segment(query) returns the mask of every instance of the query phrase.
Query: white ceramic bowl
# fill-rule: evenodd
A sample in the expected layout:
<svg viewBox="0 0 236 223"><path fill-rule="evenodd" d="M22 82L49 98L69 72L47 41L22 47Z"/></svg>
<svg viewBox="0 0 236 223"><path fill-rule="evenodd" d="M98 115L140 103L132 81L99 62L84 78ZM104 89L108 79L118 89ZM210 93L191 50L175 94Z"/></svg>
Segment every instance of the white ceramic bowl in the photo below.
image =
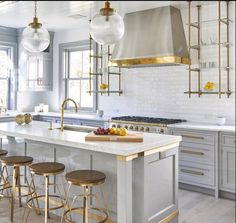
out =
<svg viewBox="0 0 236 223"><path fill-rule="evenodd" d="M216 120L217 125L224 125L226 122L226 118L224 117L217 117Z"/></svg>

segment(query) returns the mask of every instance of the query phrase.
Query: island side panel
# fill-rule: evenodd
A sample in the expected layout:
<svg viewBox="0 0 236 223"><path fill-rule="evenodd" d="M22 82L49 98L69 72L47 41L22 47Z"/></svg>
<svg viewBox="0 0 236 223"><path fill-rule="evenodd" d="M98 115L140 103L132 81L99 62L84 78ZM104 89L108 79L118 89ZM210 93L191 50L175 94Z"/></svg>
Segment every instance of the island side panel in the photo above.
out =
<svg viewBox="0 0 236 223"><path fill-rule="evenodd" d="M131 223L135 222L131 219L133 218L132 213L133 209L132 204L132 182L133 184L132 175L132 160L125 160L127 159L121 156L117 156L117 223Z"/></svg>
<svg viewBox="0 0 236 223"><path fill-rule="evenodd" d="M167 222L171 222L173 223L178 222L178 147L177 147L161 152L150 155L144 156L133 160L133 222L138 223L142 223Z"/></svg>

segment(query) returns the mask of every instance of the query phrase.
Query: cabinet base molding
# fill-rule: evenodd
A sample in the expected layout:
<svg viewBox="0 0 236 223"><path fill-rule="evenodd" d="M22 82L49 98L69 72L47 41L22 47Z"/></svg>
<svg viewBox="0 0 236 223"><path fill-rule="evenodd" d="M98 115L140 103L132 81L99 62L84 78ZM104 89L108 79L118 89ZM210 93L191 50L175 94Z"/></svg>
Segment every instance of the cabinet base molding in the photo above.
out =
<svg viewBox="0 0 236 223"><path fill-rule="evenodd" d="M229 192L225 191L220 191L219 194L220 197L223 198L229 199L232 200L236 200L236 194L234 193Z"/></svg>
<svg viewBox="0 0 236 223"><path fill-rule="evenodd" d="M215 194L215 190L213 189L205 188L198 186L187 184L183 183L179 183L179 188L182 189L188 190L196 192L198 192L209 195L214 196Z"/></svg>

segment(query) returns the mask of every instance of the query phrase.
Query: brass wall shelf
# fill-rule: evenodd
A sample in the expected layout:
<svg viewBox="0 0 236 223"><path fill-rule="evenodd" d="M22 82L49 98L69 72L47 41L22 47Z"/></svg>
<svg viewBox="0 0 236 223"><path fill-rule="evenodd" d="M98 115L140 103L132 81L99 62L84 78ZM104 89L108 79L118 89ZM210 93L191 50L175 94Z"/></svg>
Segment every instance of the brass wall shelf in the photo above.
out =
<svg viewBox="0 0 236 223"><path fill-rule="evenodd" d="M212 70L216 69L219 70L219 69L227 71L233 69L230 67L208 67L204 68L191 68L190 70L193 72L197 72L201 71L208 70L208 71L212 69ZM186 69L189 70L189 68Z"/></svg>
<svg viewBox="0 0 236 223"><path fill-rule="evenodd" d="M208 44L194 45L190 46L189 48L197 50L199 50L199 48L206 48L204 47L208 48L212 48L210 47L214 48L219 47L219 44L219 43L215 43L213 44ZM227 42L223 42L221 43L220 44L220 46L225 47L232 46L232 44Z"/></svg>
<svg viewBox="0 0 236 223"><path fill-rule="evenodd" d="M198 66L193 67L192 65L189 65L187 69L189 72L189 87L188 91L184 92L184 93L189 95L189 99L192 94L197 94L199 98L204 94L214 94L219 95L220 99L222 94L226 94L228 98L233 93L230 89L230 72L231 68L229 64L229 50L232 45L229 40L229 24L233 22L233 20L229 19L229 1L225 1L226 7L226 17L224 18L221 17L221 5L222 1L218 1L218 18L210 20L202 21L200 20L201 14L201 5L197 5L197 22L191 22L191 0L188 3L188 37L189 51L191 54L191 50L195 50L197 52ZM218 70L218 91L205 92L201 90L201 75L202 71L208 71L212 69ZM218 42L214 43L205 44L200 41L201 35L202 23L216 23L218 26ZM218 50L218 59L217 66L205 67L200 67L201 57L201 52L204 47L208 48L213 47ZM195 91L192 90L191 82L192 80L192 72L197 72L197 90ZM191 28L197 28L197 44L191 44ZM227 90L222 90L222 71L226 72ZM221 50L223 46L226 50L226 65L222 67L221 58L222 60ZM223 42L221 39L221 30L223 24L226 29L226 40Z"/></svg>
<svg viewBox="0 0 236 223"><path fill-rule="evenodd" d="M199 24L210 23L216 23L220 22L226 25L230 24L228 23L233 23L233 20L232 20L228 18L223 18L219 19L215 19L202 21L190 23L187 23L187 25L191 24L189 25L196 28L199 28Z"/></svg>
<svg viewBox="0 0 236 223"><path fill-rule="evenodd" d="M108 91L110 92L106 91L89 91L86 93L96 93L109 94L107 93L112 94L118 94L116 93L121 94L124 92L120 91Z"/></svg>
<svg viewBox="0 0 236 223"><path fill-rule="evenodd" d="M187 91L183 93L187 94L191 93L189 94L199 94L197 95L201 94L200 95L208 94L208 95L212 94L219 95L219 92L215 91L211 91L207 92L201 91L200 92L196 91L190 91L192 92ZM221 94L226 94L230 96L233 92L231 91L227 91L225 92L221 92Z"/></svg>
<svg viewBox="0 0 236 223"><path fill-rule="evenodd" d="M110 66L110 56L111 58L110 46L107 46L107 54L103 56L103 46L93 41L92 37L90 35L90 56L89 54L90 60L89 78L90 77L89 91L86 92L90 94L94 93L98 94L99 92L101 95L106 94L109 96L111 94L119 94L119 96L123 93L121 89L121 68L114 67ZM110 75L118 76L118 89L116 90L112 90L110 89L111 79ZM107 59L108 63L106 68L107 70L107 74L103 73L103 59ZM107 87L108 86L106 90L99 90L100 83L101 84L107 84ZM92 82L93 78L96 78L96 83L95 90L92 89ZM107 77L107 83L104 83L104 78L105 74ZM117 69L117 71L113 71L113 69ZM94 64L93 66L92 68L92 64ZM98 67L100 67L100 71L99 69ZM107 58L104 57L106 56ZM94 63L91 62L96 62Z"/></svg>

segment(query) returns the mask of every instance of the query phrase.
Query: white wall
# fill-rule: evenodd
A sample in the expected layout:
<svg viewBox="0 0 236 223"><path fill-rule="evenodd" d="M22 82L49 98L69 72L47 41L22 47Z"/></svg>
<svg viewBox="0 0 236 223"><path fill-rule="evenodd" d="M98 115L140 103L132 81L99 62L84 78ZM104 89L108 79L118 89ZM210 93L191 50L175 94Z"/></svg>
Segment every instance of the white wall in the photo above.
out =
<svg viewBox="0 0 236 223"><path fill-rule="evenodd" d="M197 95L193 95L191 99L183 92L188 90L188 72L185 66L176 66L172 67L158 67L146 68L122 69L122 90L125 92L120 96L113 95L108 97L104 95L99 97L99 109L103 109L106 115L111 115L115 116L122 115L142 115L158 117L177 118L183 118L191 121L214 122L216 116L222 115L227 117L227 123L234 124L235 120L235 92L228 99L224 94L220 100L217 95L204 95L199 99ZM53 92L49 92L43 93L43 97L38 93L32 94L31 97L26 99L28 103L37 97L40 102L45 102L50 104L50 110L58 110L60 105L58 83L58 47L60 43L71 42L82 40L86 40L89 38L88 29L89 23L83 25L79 24L77 29L66 31L56 32L54 39L54 53L53 58L54 62L53 69ZM201 87L208 81L213 81L218 83L217 76L218 78L217 70L210 70L203 73ZM201 55L207 60L211 60L208 55L215 61L217 58L217 52L211 49ZM216 15L217 10L205 7L203 14L211 17ZM231 90L235 91L235 70L232 70L230 74ZM230 53L231 59L231 66L235 67L235 53L232 49ZM186 28L187 18L187 11L182 9L183 22ZM235 44L234 24L231 27L231 38ZM231 7L230 17L234 19L235 7ZM193 73L193 78L192 87L197 86L196 80ZM223 74L223 88L225 85L225 74ZM204 33L204 36L212 36L208 29L208 34ZM206 17L202 19L208 19ZM212 33L217 32L216 30Z"/></svg>

